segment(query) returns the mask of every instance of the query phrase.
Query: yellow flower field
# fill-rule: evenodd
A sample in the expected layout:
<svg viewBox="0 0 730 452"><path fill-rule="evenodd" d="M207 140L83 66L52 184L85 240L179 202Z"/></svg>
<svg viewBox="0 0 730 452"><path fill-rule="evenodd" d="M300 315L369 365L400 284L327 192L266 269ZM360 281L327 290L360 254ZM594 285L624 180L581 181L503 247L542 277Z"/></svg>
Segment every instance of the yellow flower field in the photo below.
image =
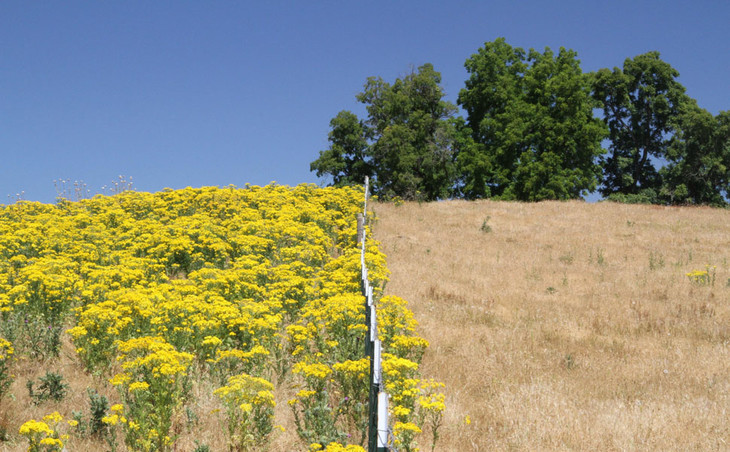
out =
<svg viewBox="0 0 730 452"><path fill-rule="evenodd" d="M22 202L0 208L0 408L21 358L47 366L58 360L62 343L70 337L75 355L86 371L114 389L115 412L107 411L97 431L112 450L170 451L185 433L185 422L208 414L199 412L198 398L211 396L221 408L216 409L229 450L259 450L279 431L274 414L275 394L295 395L289 402L301 450L362 446L367 428L369 362L364 358L365 302L360 293L360 251L356 241L356 214L362 210L363 189L267 186L167 190L157 194L129 192L74 202L60 200L56 205ZM444 398L434 392L438 384L419 381L418 365L428 343L415 335L415 322L403 299L385 296L378 317L384 349L384 382L393 399L391 410L402 425L437 429ZM385 257L373 242L367 244L366 261L377 300L387 279ZM77 413L64 444L69 448L89 434L78 426L91 423ZM16 439L28 429L27 425L0 425ZM396 440L407 450L415 446L410 433ZM42 439L29 435L31 447Z"/></svg>

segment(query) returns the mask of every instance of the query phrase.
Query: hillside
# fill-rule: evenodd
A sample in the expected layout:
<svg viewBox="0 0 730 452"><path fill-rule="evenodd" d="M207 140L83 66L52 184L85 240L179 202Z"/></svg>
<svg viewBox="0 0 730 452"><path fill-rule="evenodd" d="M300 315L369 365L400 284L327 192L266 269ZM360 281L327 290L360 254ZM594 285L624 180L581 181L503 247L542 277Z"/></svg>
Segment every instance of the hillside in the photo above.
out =
<svg viewBox="0 0 730 452"><path fill-rule="evenodd" d="M431 342L423 363L422 372L446 383L447 409L438 450L728 450L730 439L727 409L730 404L730 266L730 213L726 210L703 208L672 208L577 202L508 203L455 201L434 203L376 204L374 233L386 255L391 276L385 291L406 298L420 323L419 334Z"/></svg>

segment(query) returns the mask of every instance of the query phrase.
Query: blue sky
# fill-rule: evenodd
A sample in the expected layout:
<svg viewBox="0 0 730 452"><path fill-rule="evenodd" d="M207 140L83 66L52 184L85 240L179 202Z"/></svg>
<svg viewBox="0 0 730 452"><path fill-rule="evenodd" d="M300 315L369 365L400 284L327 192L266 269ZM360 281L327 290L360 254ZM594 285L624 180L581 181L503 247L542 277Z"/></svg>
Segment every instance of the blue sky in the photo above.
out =
<svg viewBox="0 0 730 452"><path fill-rule="evenodd" d="M151 191L173 188L254 184L320 182L308 166L328 144L329 120L344 108L361 115L365 109L354 100L368 76L380 76L389 82L428 61L441 73L448 100L454 102L467 77L462 64L486 42L503 36L513 46L538 49L566 47L577 51L584 72L622 65L624 59L655 49L681 74L679 80L700 105L713 113L730 109L730 1L568 1L556 2L534 1L290 1L179 1L29 2L8 0L0 2L0 203L13 202L22 191L22 199L53 202L56 196L53 180L83 181L93 195L122 175L133 177L136 190Z"/></svg>

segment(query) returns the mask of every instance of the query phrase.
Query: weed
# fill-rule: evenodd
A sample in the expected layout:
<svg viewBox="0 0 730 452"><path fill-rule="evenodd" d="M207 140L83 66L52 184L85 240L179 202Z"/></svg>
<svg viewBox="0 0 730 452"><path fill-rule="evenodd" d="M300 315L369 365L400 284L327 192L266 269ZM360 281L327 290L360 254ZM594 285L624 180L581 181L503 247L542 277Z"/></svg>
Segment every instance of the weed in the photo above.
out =
<svg viewBox="0 0 730 452"><path fill-rule="evenodd" d="M98 435L104 432L106 426L102 419L106 416L109 409L109 403L106 397L93 390L89 389L87 391L90 401L90 417L89 424L90 434L94 435Z"/></svg>
<svg viewBox="0 0 730 452"><path fill-rule="evenodd" d="M84 418L83 413L80 411L73 410L72 413L73 426L78 434L83 437L87 434L89 426L88 422Z"/></svg>
<svg viewBox="0 0 730 452"><path fill-rule="evenodd" d="M492 232L492 228L488 223L491 218L492 217L488 216L483 220L482 226L481 224L480 230L485 233L489 233Z"/></svg>
<svg viewBox="0 0 730 452"><path fill-rule="evenodd" d="M37 392L34 388L35 382L32 380L28 380L26 384L30 397L36 405L49 400L59 402L63 400L66 395L68 388L68 384L64 383L62 375L54 372L47 371L45 375L39 378L40 383Z"/></svg>
<svg viewBox="0 0 730 452"><path fill-rule="evenodd" d="M604 251L601 247L596 247L595 252L595 263L599 265L599 266L603 266L606 264L604 254L603 255ZM593 250L592 247L589 251L589 263L593 264L594 260L594 257Z"/></svg>
<svg viewBox="0 0 730 452"><path fill-rule="evenodd" d="M8 422L9 422L7 413L3 412L4 413L0 413L0 443L7 441L9 441L8 426Z"/></svg>
<svg viewBox="0 0 730 452"><path fill-rule="evenodd" d="M574 356L570 353L567 353L562 360L562 367L568 370L570 370L574 368L576 364Z"/></svg>
<svg viewBox="0 0 730 452"><path fill-rule="evenodd" d="M10 342L0 337L0 399L10 387L14 379L12 374L10 372L10 365L13 360L14 348Z"/></svg>
<svg viewBox="0 0 730 452"><path fill-rule="evenodd" d="M574 260L574 256L572 252L569 252L559 257L559 261L563 263L568 265L572 264Z"/></svg>
<svg viewBox="0 0 730 452"><path fill-rule="evenodd" d="M47 321L33 315L29 316L19 312L7 316L0 324L0 335L12 342L18 353L27 352L32 358L43 359L58 357L60 352L61 342L61 326Z"/></svg>
<svg viewBox="0 0 730 452"><path fill-rule="evenodd" d="M188 432L192 431L193 427L197 426L200 423L199 418L195 411L188 406L185 407L186 417L186 423Z"/></svg>
<svg viewBox="0 0 730 452"><path fill-rule="evenodd" d="M65 434L61 435L57 428L63 418L57 411L43 417L42 421L31 420L24 423L19 429L19 433L27 439L29 444L28 452L60 452L65 450L63 441L69 437Z"/></svg>
<svg viewBox="0 0 730 452"><path fill-rule="evenodd" d="M201 443L197 440L195 440L195 446L196 446L193 452L210 452L210 448L207 444L203 443Z"/></svg>
<svg viewBox="0 0 730 452"><path fill-rule="evenodd" d="M227 420L227 431L229 435L229 449L243 452L256 450L261 444L265 444L267 437L273 432L274 408L275 404L273 391L274 385L262 378L242 374L230 377L227 385L217 389L213 392L222 400L226 410Z"/></svg>
<svg viewBox="0 0 730 452"><path fill-rule="evenodd" d="M649 255L649 264L650 270L655 270L660 268L664 268L665 264L664 257L661 253L656 253L651 251Z"/></svg>

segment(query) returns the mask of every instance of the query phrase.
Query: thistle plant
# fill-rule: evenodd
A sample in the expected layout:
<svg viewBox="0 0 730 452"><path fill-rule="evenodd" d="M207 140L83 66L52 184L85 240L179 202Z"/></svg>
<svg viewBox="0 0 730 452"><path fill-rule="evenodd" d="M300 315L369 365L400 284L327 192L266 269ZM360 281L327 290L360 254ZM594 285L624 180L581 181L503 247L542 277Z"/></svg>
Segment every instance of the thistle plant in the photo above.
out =
<svg viewBox="0 0 730 452"><path fill-rule="evenodd" d="M69 385L63 382L63 375L48 370L44 376L39 377L40 384L38 386L37 391L34 387L34 383L31 379L26 384L30 397L33 401L34 404L39 404L48 400L59 402L63 400L66 395Z"/></svg>
<svg viewBox="0 0 730 452"><path fill-rule="evenodd" d="M105 429L105 425L103 419L107 416L109 408L109 402L106 396L101 395L97 392L88 388L87 392L90 404L89 413L90 414L88 424L91 435L100 435L104 433Z"/></svg>

